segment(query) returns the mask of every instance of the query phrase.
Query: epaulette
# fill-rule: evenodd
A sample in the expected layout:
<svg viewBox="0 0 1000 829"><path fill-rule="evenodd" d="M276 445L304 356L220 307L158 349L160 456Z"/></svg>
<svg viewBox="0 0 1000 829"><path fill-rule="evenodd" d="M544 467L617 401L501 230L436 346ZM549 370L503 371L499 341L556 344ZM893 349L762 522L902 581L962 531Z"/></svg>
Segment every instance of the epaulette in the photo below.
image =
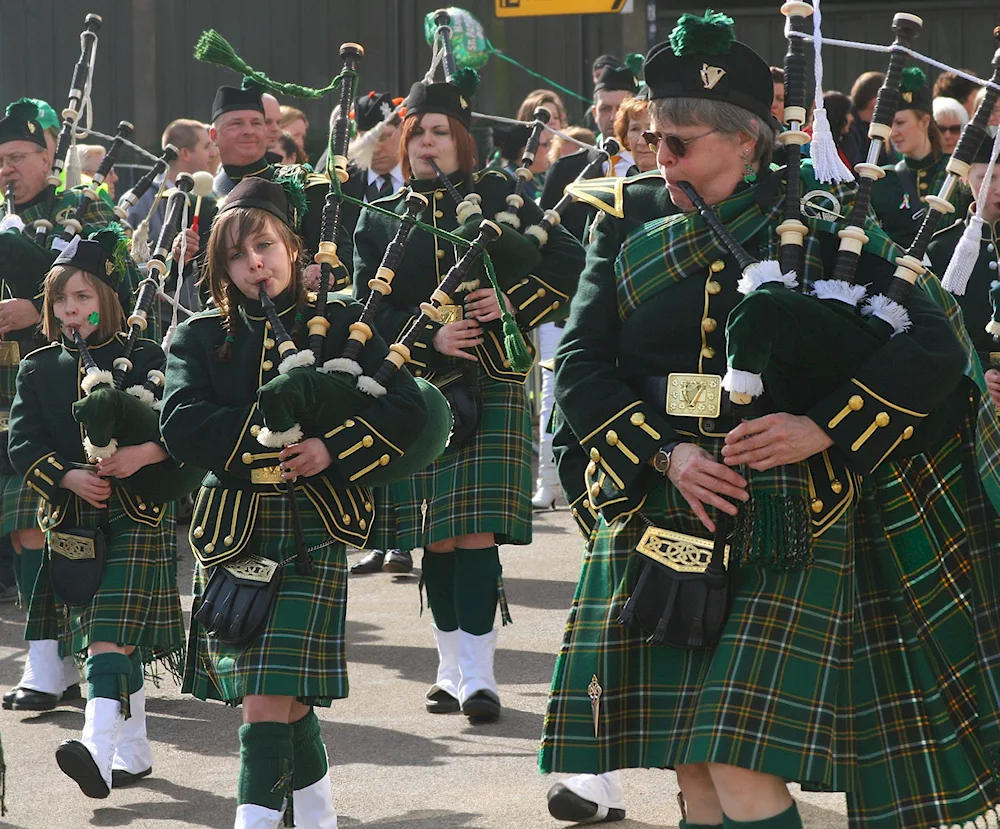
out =
<svg viewBox="0 0 1000 829"><path fill-rule="evenodd" d="M216 308L211 308L199 312L188 318L187 323L191 323L202 320L220 318L222 315L220 309Z"/></svg>
<svg viewBox="0 0 1000 829"><path fill-rule="evenodd" d="M937 237L942 234L964 227L964 217L954 217L954 221L947 226L938 228L932 235L932 239Z"/></svg>
<svg viewBox="0 0 1000 829"><path fill-rule="evenodd" d="M316 186L323 186L328 188L330 184L330 179L324 174L315 172L311 172L306 175L304 186L307 189Z"/></svg>
<svg viewBox="0 0 1000 829"><path fill-rule="evenodd" d="M38 348L28 353L23 359L25 360L30 359L43 352L60 347L60 343L56 342L53 342Z"/></svg>
<svg viewBox="0 0 1000 829"><path fill-rule="evenodd" d="M333 304L345 307L349 302L353 302L353 296L340 292L328 291L327 296L327 305ZM318 292L314 291L308 291L306 295L306 303L308 307L315 308L318 300Z"/></svg>
<svg viewBox="0 0 1000 829"><path fill-rule="evenodd" d="M488 168L482 170L473 174L473 181L475 185L488 178L494 177L508 185L511 181L511 177L504 172L499 170Z"/></svg>
<svg viewBox="0 0 1000 829"><path fill-rule="evenodd" d="M564 193L573 195L576 200L594 207L617 218L624 218L624 192L625 179L613 176L573 182L566 186Z"/></svg>

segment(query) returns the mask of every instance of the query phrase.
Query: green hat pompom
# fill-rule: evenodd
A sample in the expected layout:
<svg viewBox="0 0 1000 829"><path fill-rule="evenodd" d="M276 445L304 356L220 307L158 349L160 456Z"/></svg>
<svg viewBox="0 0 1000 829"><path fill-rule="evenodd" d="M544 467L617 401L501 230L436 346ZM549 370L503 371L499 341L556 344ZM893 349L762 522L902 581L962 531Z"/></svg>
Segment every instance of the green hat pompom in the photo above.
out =
<svg viewBox="0 0 1000 829"><path fill-rule="evenodd" d="M465 98L470 99L474 98L480 83L480 76L476 70L469 68L461 68L455 75L452 81L453 84Z"/></svg>
<svg viewBox="0 0 1000 829"><path fill-rule="evenodd" d="M132 262L130 254L130 243L122 225L116 222L112 222L105 227L90 234L88 238L99 243L119 276L119 280L127 273Z"/></svg>
<svg viewBox="0 0 1000 829"><path fill-rule="evenodd" d="M56 113L48 103L40 99L23 97L8 105L5 112L7 116L13 115L29 120L34 120L44 129L58 129L61 124Z"/></svg>
<svg viewBox="0 0 1000 829"><path fill-rule="evenodd" d="M302 167L289 167L279 166L270 181L281 186L287 199L291 214L290 219L294 220L296 230L300 229L308 207L303 176L304 172Z"/></svg>
<svg viewBox="0 0 1000 829"><path fill-rule="evenodd" d="M927 85L927 77L923 70L915 66L905 68L902 72L900 87L901 91L908 92L918 92L923 86Z"/></svg>
<svg viewBox="0 0 1000 829"><path fill-rule="evenodd" d="M689 54L718 55L727 54L735 41L734 20L727 15L708 9L703 17L687 13L681 16L669 36L669 41L674 54L679 57Z"/></svg>
<svg viewBox="0 0 1000 829"><path fill-rule="evenodd" d="M639 53L629 53L624 60L625 65L634 76L638 77L642 73L645 57Z"/></svg>

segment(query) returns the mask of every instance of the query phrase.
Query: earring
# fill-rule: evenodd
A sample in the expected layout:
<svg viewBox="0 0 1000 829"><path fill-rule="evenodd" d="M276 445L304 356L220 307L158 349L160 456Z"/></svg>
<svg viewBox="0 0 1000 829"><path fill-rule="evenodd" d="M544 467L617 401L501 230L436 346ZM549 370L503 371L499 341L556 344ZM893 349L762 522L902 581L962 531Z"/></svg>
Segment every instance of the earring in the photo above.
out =
<svg viewBox="0 0 1000 829"><path fill-rule="evenodd" d="M750 185L754 184L757 179L757 174L753 166L749 163L747 155L744 154L744 171L743 178L744 182Z"/></svg>

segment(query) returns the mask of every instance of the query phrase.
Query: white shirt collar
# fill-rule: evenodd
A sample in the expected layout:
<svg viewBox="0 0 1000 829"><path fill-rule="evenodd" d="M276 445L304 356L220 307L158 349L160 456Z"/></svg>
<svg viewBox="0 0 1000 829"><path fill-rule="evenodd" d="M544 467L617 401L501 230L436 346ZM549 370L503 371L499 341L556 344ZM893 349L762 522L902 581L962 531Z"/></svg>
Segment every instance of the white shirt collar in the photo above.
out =
<svg viewBox="0 0 1000 829"><path fill-rule="evenodd" d="M389 173L393 187L393 192L398 191L403 185L403 180L401 164L397 164ZM367 173L367 180L368 186L376 182L381 176L368 168Z"/></svg>

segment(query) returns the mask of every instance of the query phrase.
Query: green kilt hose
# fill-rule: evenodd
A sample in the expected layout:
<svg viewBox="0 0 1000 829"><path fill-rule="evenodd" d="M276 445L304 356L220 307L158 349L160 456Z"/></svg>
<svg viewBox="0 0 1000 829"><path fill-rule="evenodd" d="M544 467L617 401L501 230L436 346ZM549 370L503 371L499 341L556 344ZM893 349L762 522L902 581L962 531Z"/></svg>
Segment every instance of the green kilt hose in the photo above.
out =
<svg viewBox="0 0 1000 829"><path fill-rule="evenodd" d="M106 528L107 558L101 585L90 604L83 608L71 607L64 617L62 603L50 585L47 558L44 562L29 605L25 639L60 639L64 652L85 656L88 646L96 641L138 646L145 663L161 661L178 676L184 644L184 629L175 571L176 526L170 506L155 528L136 521L126 514L116 494L109 502L108 524ZM78 527L99 527L99 511L77 498L80 519Z"/></svg>
<svg viewBox="0 0 1000 829"><path fill-rule="evenodd" d="M201 625L192 617L183 687L183 691L204 700L220 700L237 706L244 696L265 694L296 697L305 704L328 707L332 700L349 696L344 636L347 598L346 547L330 537L312 504L301 494L299 498L304 536L315 567L313 575L298 575L294 566L293 527L284 495L261 497L260 510L253 530L256 554L285 564L268 621L258 640L243 649L228 646L207 635ZM193 614L197 612L205 588L214 569L197 564L195 569Z"/></svg>
<svg viewBox="0 0 1000 829"><path fill-rule="evenodd" d="M531 472L531 434L527 403L523 386L495 381L479 371L478 380L483 400L482 420L473 435L457 450L448 449L429 467L389 490L395 498L396 532L397 547L411 549L462 535L484 532L494 533L497 544L527 544L531 542L530 476Z"/></svg>

